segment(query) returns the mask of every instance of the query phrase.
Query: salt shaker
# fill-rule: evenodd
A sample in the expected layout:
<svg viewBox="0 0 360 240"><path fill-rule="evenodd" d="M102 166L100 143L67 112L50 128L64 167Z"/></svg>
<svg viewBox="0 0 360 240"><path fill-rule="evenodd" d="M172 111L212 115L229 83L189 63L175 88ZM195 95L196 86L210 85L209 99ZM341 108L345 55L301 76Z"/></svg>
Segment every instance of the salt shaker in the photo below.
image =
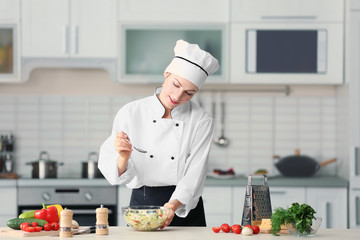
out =
<svg viewBox="0 0 360 240"><path fill-rule="evenodd" d="M102 204L101 207L96 209L96 234L99 235L108 235L108 208L105 208Z"/></svg>
<svg viewBox="0 0 360 240"><path fill-rule="evenodd" d="M60 212L61 217L60 220L60 238L68 238L73 237L72 226L73 215L73 211L65 208L65 209Z"/></svg>

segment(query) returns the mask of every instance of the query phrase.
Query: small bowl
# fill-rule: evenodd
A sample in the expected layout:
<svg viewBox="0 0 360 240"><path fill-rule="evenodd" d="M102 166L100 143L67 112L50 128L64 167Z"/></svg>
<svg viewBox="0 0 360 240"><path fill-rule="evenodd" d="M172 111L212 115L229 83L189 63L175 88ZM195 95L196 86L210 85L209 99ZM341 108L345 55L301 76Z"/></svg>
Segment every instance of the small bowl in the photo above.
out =
<svg viewBox="0 0 360 240"><path fill-rule="evenodd" d="M295 227L294 223L286 223L286 226L288 230L290 235L295 236L309 236L307 237L315 236L321 224L322 220L323 219L319 217L315 219L313 219L310 233L308 234L304 233L304 234L298 232L298 231Z"/></svg>
<svg viewBox="0 0 360 240"><path fill-rule="evenodd" d="M159 206L128 206L126 207L122 207L122 211L124 218L128 225L139 231L152 231L157 229L163 226L167 218L170 209Z"/></svg>

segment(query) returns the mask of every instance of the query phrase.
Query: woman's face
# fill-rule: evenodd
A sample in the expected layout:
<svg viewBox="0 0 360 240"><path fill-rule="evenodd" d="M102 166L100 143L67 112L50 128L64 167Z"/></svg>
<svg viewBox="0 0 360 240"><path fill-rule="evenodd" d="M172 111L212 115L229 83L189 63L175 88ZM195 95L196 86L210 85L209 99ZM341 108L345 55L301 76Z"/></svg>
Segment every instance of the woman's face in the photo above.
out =
<svg viewBox="0 0 360 240"><path fill-rule="evenodd" d="M160 100L164 106L169 109L172 109L189 101L198 90L197 86L188 80L177 75L166 72L164 73L165 79L162 90L159 96Z"/></svg>

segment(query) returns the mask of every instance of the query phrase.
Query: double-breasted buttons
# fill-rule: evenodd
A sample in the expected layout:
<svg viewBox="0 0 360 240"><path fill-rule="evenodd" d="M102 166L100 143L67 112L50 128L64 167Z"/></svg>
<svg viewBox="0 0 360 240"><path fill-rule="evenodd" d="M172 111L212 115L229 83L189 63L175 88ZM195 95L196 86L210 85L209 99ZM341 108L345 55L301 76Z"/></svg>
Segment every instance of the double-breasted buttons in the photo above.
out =
<svg viewBox="0 0 360 240"><path fill-rule="evenodd" d="M178 127L179 125L179 123L176 123L175 126Z"/></svg>
<svg viewBox="0 0 360 240"><path fill-rule="evenodd" d="M176 159L172 156L171 159L172 160Z"/></svg>
<svg viewBox="0 0 360 240"><path fill-rule="evenodd" d="M155 156L151 155L150 154L150 158L153 158Z"/></svg>
<svg viewBox="0 0 360 240"><path fill-rule="evenodd" d="M156 123L156 120L153 120L153 123Z"/></svg>

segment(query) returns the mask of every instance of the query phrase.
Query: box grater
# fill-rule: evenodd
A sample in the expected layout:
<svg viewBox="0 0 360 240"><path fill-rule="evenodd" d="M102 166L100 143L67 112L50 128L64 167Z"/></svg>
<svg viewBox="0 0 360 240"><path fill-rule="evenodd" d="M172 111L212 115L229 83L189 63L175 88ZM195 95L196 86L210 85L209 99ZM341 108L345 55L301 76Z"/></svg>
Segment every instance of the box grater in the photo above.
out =
<svg viewBox="0 0 360 240"><path fill-rule="evenodd" d="M272 212L270 194L266 175L262 175L264 178L264 185L252 185L252 175L248 175L248 184L246 190L242 220L242 224L243 226L248 224L253 225L258 225L254 223L261 223L261 219L267 219L271 218Z"/></svg>

